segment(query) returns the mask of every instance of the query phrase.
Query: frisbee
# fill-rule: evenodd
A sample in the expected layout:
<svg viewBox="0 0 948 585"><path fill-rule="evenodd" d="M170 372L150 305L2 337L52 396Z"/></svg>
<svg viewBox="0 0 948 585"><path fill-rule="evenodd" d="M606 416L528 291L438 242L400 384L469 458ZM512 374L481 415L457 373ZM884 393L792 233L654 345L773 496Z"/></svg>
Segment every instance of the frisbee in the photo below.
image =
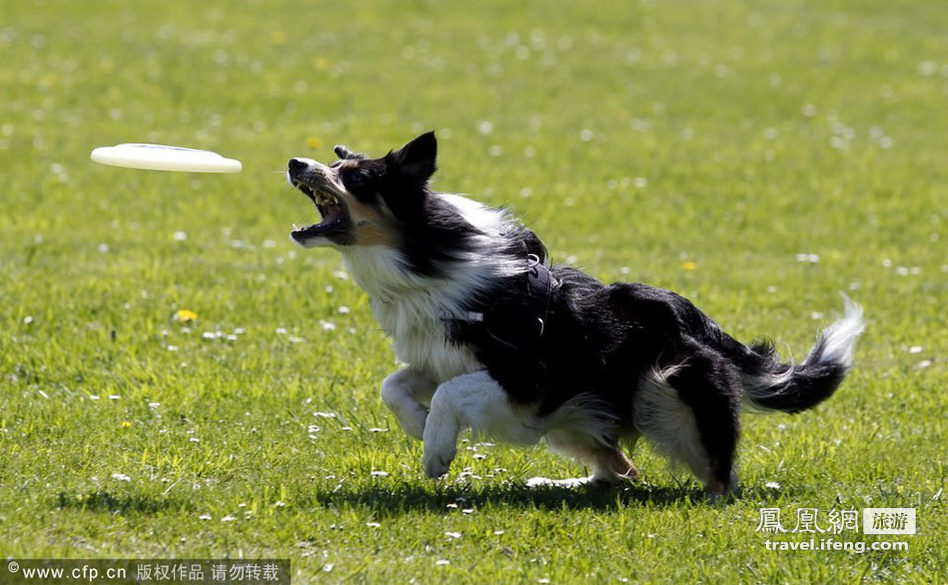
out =
<svg viewBox="0 0 948 585"><path fill-rule="evenodd" d="M230 173L239 172L242 167L240 161L224 157L212 151L165 145L137 143L126 143L93 149L91 159L97 163L114 166L150 170L213 173Z"/></svg>

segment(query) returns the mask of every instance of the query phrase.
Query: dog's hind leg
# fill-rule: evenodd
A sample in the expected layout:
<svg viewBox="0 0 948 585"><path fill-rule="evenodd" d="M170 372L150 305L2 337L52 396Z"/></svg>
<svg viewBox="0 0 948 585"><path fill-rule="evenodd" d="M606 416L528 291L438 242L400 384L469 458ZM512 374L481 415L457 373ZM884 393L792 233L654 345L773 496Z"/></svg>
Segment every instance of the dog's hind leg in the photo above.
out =
<svg viewBox="0 0 948 585"><path fill-rule="evenodd" d="M733 461L738 435L738 414L740 399L740 377L733 365L713 352L697 350L682 363L662 371L651 372L642 379L634 403L634 419L636 427L659 449L684 462L698 478L702 480L713 499L736 490L736 476L733 469Z"/></svg>
<svg viewBox="0 0 948 585"><path fill-rule="evenodd" d="M628 470L622 474L625 478L632 480L638 480L641 475L640 471L634 464L631 458L635 446L641 436L640 432L633 428L629 428L623 434L623 438L626 444L628 455L627 457L621 446L617 447L618 452L629 466Z"/></svg>
<svg viewBox="0 0 948 585"><path fill-rule="evenodd" d="M428 412L427 406L430 402L437 386L436 382L424 373L412 367L407 367L386 377L383 381L381 387L381 396L384 403L392 411L406 435L422 441L425 423Z"/></svg>
<svg viewBox="0 0 948 585"><path fill-rule="evenodd" d="M639 476L639 471L619 445L612 447L603 447L593 450L588 456L588 460L592 468L592 473L589 478L590 483L613 484L626 480L636 480Z"/></svg>
<svg viewBox="0 0 948 585"><path fill-rule="evenodd" d="M627 480L636 480L639 476L639 471L618 445L613 447L601 446L591 449L571 448L564 445L551 442L550 447L558 452L574 457L577 461L591 466L591 474L585 477L558 479L552 479L544 477L533 477L526 481L527 487L559 487L572 488L582 486L611 486Z"/></svg>
<svg viewBox="0 0 948 585"><path fill-rule="evenodd" d="M445 474L456 454L457 433L466 428L502 441L524 444L535 444L543 436L543 429L534 416L532 409L525 407L519 408L511 403L506 392L487 372L483 370L455 377L440 385L432 397L429 411L423 434L424 446L423 463L427 477L436 478Z"/></svg>
<svg viewBox="0 0 948 585"><path fill-rule="evenodd" d="M592 480L611 483L621 480L636 480L639 476L639 471L619 446L613 448L604 448L593 452L593 469Z"/></svg>
<svg viewBox="0 0 948 585"><path fill-rule="evenodd" d="M571 486L589 483L614 484L626 480L637 480L640 473L618 443L603 444L598 437L585 434L568 433L559 428L553 428L546 437L550 448L557 452L571 457L591 468L590 477L559 480L549 480L545 478L533 478L527 481L531 485L552 485Z"/></svg>

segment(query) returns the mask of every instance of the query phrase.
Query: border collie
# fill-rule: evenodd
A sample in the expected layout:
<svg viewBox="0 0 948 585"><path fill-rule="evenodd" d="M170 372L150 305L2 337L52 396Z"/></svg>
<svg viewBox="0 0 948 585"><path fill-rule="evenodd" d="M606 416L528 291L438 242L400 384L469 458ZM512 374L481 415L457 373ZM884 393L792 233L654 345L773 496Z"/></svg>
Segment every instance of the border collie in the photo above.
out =
<svg viewBox="0 0 948 585"><path fill-rule="evenodd" d="M844 297L845 316L824 330L802 364L781 364L771 342L756 342L748 346L733 339L688 300L672 292L642 284L605 284L569 266L547 264L547 250L535 234L503 212L458 195L433 192L428 185L436 164L437 139L431 131L376 160L336 145L338 160L329 165L298 157L288 161L288 181L313 201L323 220L292 231L291 238L304 247L330 246L340 252L355 281L368 293L373 314L393 341L395 356L407 366L383 379L380 396L409 436L423 441L423 469L431 479L444 475L455 457L458 433L466 427L507 443L534 444L545 437L550 447L588 464L593 474L584 481L611 482L639 476L621 443L631 447L640 436L674 460L682 461L705 485L713 498L736 489L734 462L740 406L796 413L813 407L833 394L851 366L855 341L864 328L861 308Z"/></svg>

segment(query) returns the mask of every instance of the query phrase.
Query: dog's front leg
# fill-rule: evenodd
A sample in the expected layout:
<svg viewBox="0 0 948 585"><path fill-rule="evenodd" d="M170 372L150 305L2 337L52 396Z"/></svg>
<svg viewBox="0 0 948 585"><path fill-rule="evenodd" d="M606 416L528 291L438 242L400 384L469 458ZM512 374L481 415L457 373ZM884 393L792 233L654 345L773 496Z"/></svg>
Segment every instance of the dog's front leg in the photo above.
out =
<svg viewBox="0 0 948 585"><path fill-rule="evenodd" d="M502 387L484 370L455 377L440 385L433 395L423 435L424 445L423 463L427 477L436 478L446 474L456 454L456 443L458 434L462 429L470 428L476 433L482 433L501 440L526 444L535 444L542 437L543 431L531 408L518 408L511 403Z"/></svg>
<svg viewBox="0 0 948 585"><path fill-rule="evenodd" d="M428 409L427 408L437 387L436 382L427 375L412 367L408 366L386 377L383 381L381 387L381 396L384 403L392 411L406 435L422 441Z"/></svg>

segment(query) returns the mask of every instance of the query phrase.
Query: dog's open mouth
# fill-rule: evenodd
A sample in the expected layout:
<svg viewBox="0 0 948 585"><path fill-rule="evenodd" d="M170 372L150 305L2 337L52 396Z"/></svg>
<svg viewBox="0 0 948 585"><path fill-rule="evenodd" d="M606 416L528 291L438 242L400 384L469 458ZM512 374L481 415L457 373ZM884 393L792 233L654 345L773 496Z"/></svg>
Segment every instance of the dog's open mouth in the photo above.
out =
<svg viewBox="0 0 948 585"><path fill-rule="evenodd" d="M337 195L325 188L313 187L299 180L291 180L292 185L305 194L309 199L313 201L322 218L320 223L299 227L295 226L290 236L298 242L303 242L311 238L343 232L349 228L350 220L345 206Z"/></svg>

